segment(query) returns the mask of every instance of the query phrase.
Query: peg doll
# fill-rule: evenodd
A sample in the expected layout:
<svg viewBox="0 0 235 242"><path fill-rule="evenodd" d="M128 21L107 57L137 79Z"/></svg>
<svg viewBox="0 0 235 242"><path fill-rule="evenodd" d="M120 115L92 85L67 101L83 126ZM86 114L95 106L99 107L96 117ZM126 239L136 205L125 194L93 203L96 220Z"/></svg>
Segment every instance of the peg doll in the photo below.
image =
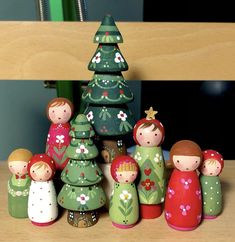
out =
<svg viewBox="0 0 235 242"><path fill-rule="evenodd" d="M56 193L52 179L55 173L56 168L55 167L55 163L52 158L45 154L37 154L32 157L28 164L28 173L32 180L29 193L28 208L28 214L29 218L34 225L41 226L46 226L52 224L56 219L58 215L58 210Z"/></svg>
<svg viewBox="0 0 235 242"><path fill-rule="evenodd" d="M198 176L196 170L200 165L202 161L202 153L200 147L195 143L189 140L182 140L175 143L172 147L170 151L170 162L173 162L174 169L170 178L168 185L165 203L165 217L167 222L169 226L177 230L187 231L195 229L199 224L201 220L202 205L200 184Z"/></svg>
<svg viewBox="0 0 235 242"><path fill-rule="evenodd" d="M53 98L49 103L47 107L47 115L48 119L52 122L49 131L47 138L46 149L46 154L51 157L52 157L55 162L56 168L58 170L63 170L67 163L68 159L65 153L66 149L70 143L71 139L69 135L70 127L69 121L72 116L73 112L73 105L68 99L64 98Z"/></svg>
<svg viewBox="0 0 235 242"><path fill-rule="evenodd" d="M222 171L224 164L223 156L216 151L212 150L207 150L203 152L203 160L202 164L200 168L201 173L200 180L202 189L203 207L203 214L205 219L213 219L215 218L221 213L222 209L222 198L221 185L220 181L219 176Z"/></svg>
<svg viewBox="0 0 235 242"><path fill-rule="evenodd" d="M140 203L140 216L145 219L151 219L156 218L160 216L162 212L162 204L164 201L166 187L165 168L165 164L163 155L161 147L162 141L163 143L165 133L163 125L155 118L156 110L155 112L152 107L146 111L147 117L138 121L134 128L133 136L136 143L136 149L134 153L134 158L138 163L140 170L140 180L138 186L138 192Z"/></svg>
<svg viewBox="0 0 235 242"><path fill-rule="evenodd" d="M128 156L119 156L113 160L111 167L111 175L115 181L113 193L111 197L110 202L109 214L111 219L114 226L124 229L133 227L137 223L139 216L139 212L138 199L136 187L134 182L137 176L138 172L138 165L134 159Z"/></svg>
<svg viewBox="0 0 235 242"><path fill-rule="evenodd" d="M12 174L12 175L8 182L8 210L10 215L16 218L27 218L28 216L28 211L27 213L28 205L28 201L29 189L31 181L27 173L27 167L28 163L32 156L32 154L29 150L25 149L16 149L9 155L8 160L8 165L9 169Z"/></svg>

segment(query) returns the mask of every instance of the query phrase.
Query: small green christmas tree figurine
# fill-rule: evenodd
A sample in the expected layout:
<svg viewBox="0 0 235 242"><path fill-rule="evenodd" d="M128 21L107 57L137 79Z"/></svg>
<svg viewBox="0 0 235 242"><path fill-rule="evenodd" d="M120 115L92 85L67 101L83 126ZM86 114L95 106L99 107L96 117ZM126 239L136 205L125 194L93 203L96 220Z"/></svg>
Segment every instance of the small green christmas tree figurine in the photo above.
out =
<svg viewBox="0 0 235 242"><path fill-rule="evenodd" d="M84 114L79 114L73 122L72 120L71 129L69 134L72 138L71 142L66 151L66 153L69 158L69 162L62 172L61 177L62 181L66 183L63 187L58 196L58 204L68 210L68 223L76 227L89 227L98 222L98 216L97 209L103 206L106 202L106 198L103 189L98 183L100 183L103 177L103 175L100 169L97 165L94 159L98 155L98 151L91 138L95 135L94 131Z"/></svg>
<svg viewBox="0 0 235 242"><path fill-rule="evenodd" d="M132 131L135 122L131 113L126 103L133 101L133 95L122 75L121 72L127 70L128 66L118 47L117 43L122 43L123 41L122 37L111 15L106 15L103 20L94 38L94 42L99 44L97 49L88 66L88 70L95 71L92 81L89 82L87 89L83 93L82 98L88 105L84 113L86 114L88 119L93 126L102 143L101 147L102 151L101 153L105 162L110 163L117 156L126 154L126 148L122 140L123 136L124 135Z"/></svg>

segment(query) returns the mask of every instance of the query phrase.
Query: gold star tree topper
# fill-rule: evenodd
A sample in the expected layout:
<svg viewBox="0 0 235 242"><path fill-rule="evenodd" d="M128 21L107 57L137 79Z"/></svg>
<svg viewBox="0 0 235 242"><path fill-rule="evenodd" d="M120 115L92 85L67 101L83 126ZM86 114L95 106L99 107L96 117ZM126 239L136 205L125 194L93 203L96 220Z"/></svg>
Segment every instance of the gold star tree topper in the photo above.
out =
<svg viewBox="0 0 235 242"><path fill-rule="evenodd" d="M145 110L146 115L147 113L146 119L155 119L155 115L159 112L153 110L153 106L152 108L151 106L149 110Z"/></svg>

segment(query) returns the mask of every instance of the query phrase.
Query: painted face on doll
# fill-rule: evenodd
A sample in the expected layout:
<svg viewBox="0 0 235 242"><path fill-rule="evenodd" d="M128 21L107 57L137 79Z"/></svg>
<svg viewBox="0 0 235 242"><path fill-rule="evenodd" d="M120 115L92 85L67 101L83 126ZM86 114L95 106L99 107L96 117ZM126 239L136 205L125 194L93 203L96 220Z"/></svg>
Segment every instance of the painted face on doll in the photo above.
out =
<svg viewBox="0 0 235 242"><path fill-rule="evenodd" d="M116 178L119 183L133 183L137 176L137 171L117 171L116 174Z"/></svg>
<svg viewBox="0 0 235 242"><path fill-rule="evenodd" d="M30 168L30 172L31 176L34 181L40 181L42 182L50 180L51 177L53 172L49 165L46 163L42 161L37 163L36 163Z"/></svg>
<svg viewBox="0 0 235 242"><path fill-rule="evenodd" d="M67 123L70 119L72 115L72 111L70 106L66 103L64 105L49 107L48 114L49 117L51 121L55 124L62 124Z"/></svg>
<svg viewBox="0 0 235 242"><path fill-rule="evenodd" d="M174 165L178 170L183 171L193 171L197 169L199 167L201 159L199 156L195 156L177 155L173 155L173 161Z"/></svg>
<svg viewBox="0 0 235 242"><path fill-rule="evenodd" d="M8 163L8 166L11 173L19 176L23 176L23 175L27 174L27 165L28 163L24 161L12 161Z"/></svg>
<svg viewBox="0 0 235 242"><path fill-rule="evenodd" d="M220 165L219 161L212 159L207 159L209 160L205 160L202 165L201 170L202 174L206 176L216 176L220 173L221 169L221 163Z"/></svg>
<svg viewBox="0 0 235 242"><path fill-rule="evenodd" d="M138 142L140 146L149 147L158 146L162 140L162 134L160 130L153 124L147 127L143 127L146 125L142 124L137 130L136 135L136 139Z"/></svg>

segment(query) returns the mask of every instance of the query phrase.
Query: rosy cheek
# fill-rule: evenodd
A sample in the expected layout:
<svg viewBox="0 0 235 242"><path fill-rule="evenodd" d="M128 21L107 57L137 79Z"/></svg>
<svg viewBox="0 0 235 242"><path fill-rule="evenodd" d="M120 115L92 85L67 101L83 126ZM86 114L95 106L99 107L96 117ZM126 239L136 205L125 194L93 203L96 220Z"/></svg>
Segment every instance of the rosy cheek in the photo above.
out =
<svg viewBox="0 0 235 242"><path fill-rule="evenodd" d="M49 115L51 119L55 119L56 115L55 113L50 113L50 115Z"/></svg>

